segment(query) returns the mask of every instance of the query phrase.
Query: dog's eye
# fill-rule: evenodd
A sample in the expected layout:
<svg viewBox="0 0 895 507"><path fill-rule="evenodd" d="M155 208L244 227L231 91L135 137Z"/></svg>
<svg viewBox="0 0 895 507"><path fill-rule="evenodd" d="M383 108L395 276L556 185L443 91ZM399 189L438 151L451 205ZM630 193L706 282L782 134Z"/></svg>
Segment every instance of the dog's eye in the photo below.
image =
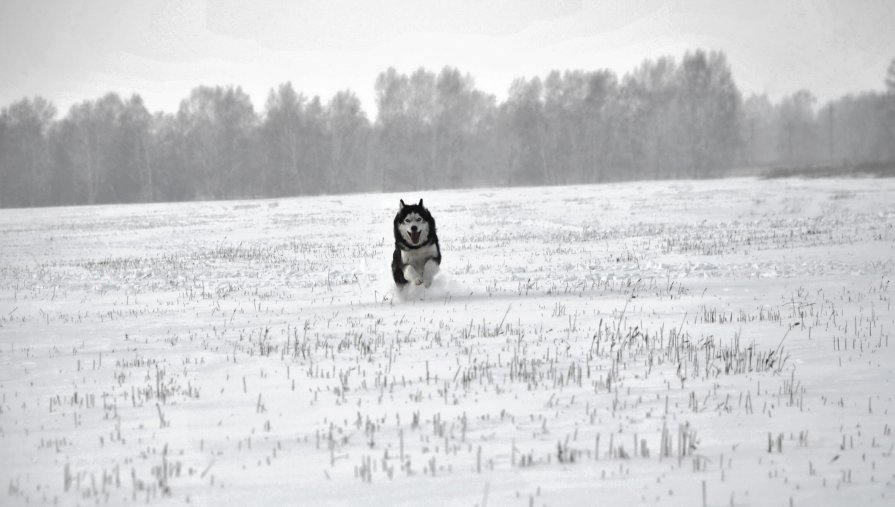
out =
<svg viewBox="0 0 895 507"><path fill-rule="evenodd" d="M422 220L422 219L418 217L415 221L417 222L421 222Z"/></svg>

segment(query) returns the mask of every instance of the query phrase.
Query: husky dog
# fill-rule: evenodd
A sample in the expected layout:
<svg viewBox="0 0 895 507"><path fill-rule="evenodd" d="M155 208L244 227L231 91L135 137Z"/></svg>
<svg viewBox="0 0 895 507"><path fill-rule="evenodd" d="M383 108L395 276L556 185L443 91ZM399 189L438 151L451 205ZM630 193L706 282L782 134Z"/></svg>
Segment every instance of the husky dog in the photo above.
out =
<svg viewBox="0 0 895 507"><path fill-rule="evenodd" d="M420 199L419 203L415 205L407 205L401 199L399 210L394 220L394 226L395 248L392 263L392 271L394 280L399 288L408 283L430 287L434 276L438 273L441 260L441 255L437 237L435 221Z"/></svg>

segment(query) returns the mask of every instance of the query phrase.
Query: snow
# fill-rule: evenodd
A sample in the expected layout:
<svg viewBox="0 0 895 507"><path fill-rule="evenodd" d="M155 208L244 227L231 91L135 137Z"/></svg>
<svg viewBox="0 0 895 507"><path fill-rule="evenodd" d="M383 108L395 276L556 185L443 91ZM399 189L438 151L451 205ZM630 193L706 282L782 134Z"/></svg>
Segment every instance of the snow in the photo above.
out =
<svg viewBox="0 0 895 507"><path fill-rule="evenodd" d="M343 505L617 505L891 505L895 494L893 418L892 274L895 267L895 179L764 180L731 179L543 188L491 189L248 201L11 210L0 210L0 486L0 504ZM444 261L432 287L396 291L390 278L391 224L399 200L421 197L436 217Z"/></svg>

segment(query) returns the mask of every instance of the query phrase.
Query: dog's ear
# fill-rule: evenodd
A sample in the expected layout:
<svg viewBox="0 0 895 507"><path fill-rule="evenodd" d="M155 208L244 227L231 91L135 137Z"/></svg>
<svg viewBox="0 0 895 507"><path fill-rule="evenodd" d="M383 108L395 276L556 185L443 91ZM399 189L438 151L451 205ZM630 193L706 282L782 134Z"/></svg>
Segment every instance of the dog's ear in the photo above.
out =
<svg viewBox="0 0 895 507"><path fill-rule="evenodd" d="M402 198L400 201L400 204L399 211L403 209L406 205L403 200Z"/></svg>
<svg viewBox="0 0 895 507"><path fill-rule="evenodd" d="M419 202L418 206L423 207L423 199L420 199Z"/></svg>

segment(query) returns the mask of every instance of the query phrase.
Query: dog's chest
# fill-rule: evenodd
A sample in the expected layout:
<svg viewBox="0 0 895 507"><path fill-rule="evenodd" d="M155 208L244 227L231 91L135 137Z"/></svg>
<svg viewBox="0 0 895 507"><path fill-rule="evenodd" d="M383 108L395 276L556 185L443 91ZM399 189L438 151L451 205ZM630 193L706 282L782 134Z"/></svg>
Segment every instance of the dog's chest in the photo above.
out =
<svg viewBox="0 0 895 507"><path fill-rule="evenodd" d="M401 260L404 265L410 265L419 272L422 272L426 262L431 259L437 257L437 249L434 243L425 247L413 250L401 250Z"/></svg>

